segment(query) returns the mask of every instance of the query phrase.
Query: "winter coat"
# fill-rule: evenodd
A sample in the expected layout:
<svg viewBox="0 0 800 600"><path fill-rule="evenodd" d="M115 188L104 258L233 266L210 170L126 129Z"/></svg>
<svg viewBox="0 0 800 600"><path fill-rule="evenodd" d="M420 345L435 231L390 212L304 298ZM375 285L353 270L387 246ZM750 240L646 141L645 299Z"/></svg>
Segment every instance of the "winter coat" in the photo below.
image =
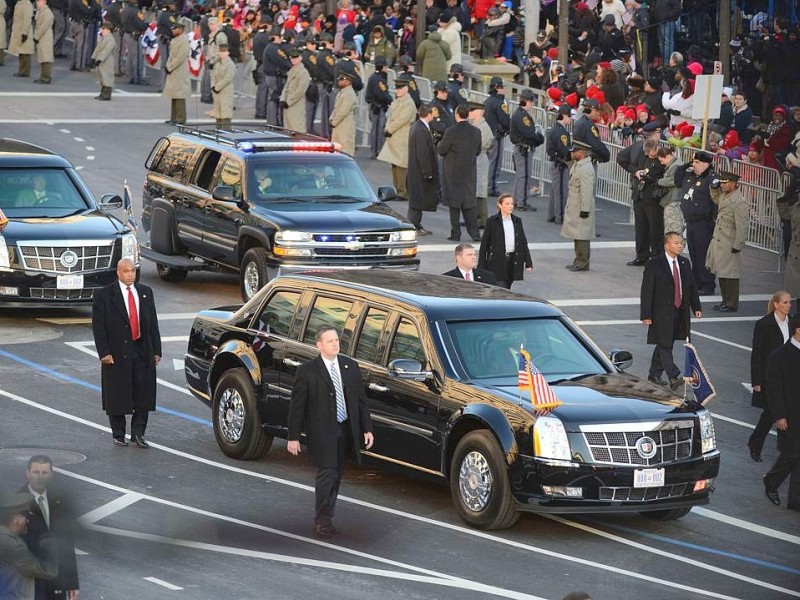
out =
<svg viewBox="0 0 800 600"><path fill-rule="evenodd" d="M116 41L113 35L110 34L100 37L98 42L91 56L92 60L100 61L97 70L98 77L101 87L113 87L115 73L114 56L116 49Z"/></svg>
<svg viewBox="0 0 800 600"><path fill-rule="evenodd" d="M311 82L310 75L304 65L300 62L289 70L286 82L281 93L280 101L288 103L288 108L284 108L283 113L284 123L284 127L296 131L306 133L306 92Z"/></svg>
<svg viewBox="0 0 800 600"><path fill-rule="evenodd" d="M481 133L481 151L476 160L477 173L476 194L478 198L488 198L488 176L489 164L488 151L494 138L492 131L485 119L481 118L477 123L472 124L479 129Z"/></svg>
<svg viewBox="0 0 800 600"><path fill-rule="evenodd" d="M49 7L46 4L42 9L38 10L35 21L34 36L38 64L54 62L54 49L53 45L54 41L53 35L54 15Z"/></svg>
<svg viewBox="0 0 800 600"><path fill-rule="evenodd" d="M33 5L30 0L18 0L14 8L10 40L8 48L9 52L13 54L34 54L34 33L33 22L34 10Z"/></svg>
<svg viewBox="0 0 800 600"><path fill-rule="evenodd" d="M724 194L718 189L711 189L712 199L718 202L718 211L712 239L707 251L705 266L719 278L740 279L742 271L742 257L741 252L747 239L749 227L749 204L738 188L730 194ZM740 252L733 253L732 248Z"/></svg>
<svg viewBox="0 0 800 600"><path fill-rule="evenodd" d="M575 240L592 240L595 236L595 198L594 193L595 173L590 156L574 163L570 166L568 196L562 225L560 233L562 237ZM589 212L589 218L580 217L580 212Z"/></svg>
<svg viewBox="0 0 800 600"><path fill-rule="evenodd" d="M505 281L507 277L506 268L506 256L505 235L501 213L499 212L486 218L486 225L478 254L479 260L478 267L492 272L498 280ZM532 261L528 244L521 219L512 213L511 218L514 230L513 281L522 281L524 269L532 267Z"/></svg>
<svg viewBox="0 0 800 600"><path fill-rule="evenodd" d="M445 131L437 146L437 152L443 157L442 168L442 203L450 208L465 209L476 208L477 163L476 158L482 151L480 130L465 120L457 123Z"/></svg>
<svg viewBox="0 0 800 600"><path fill-rule="evenodd" d="M190 44L186 35L181 34L171 40L169 44L169 55L165 69L167 74L163 89L162 96L171 99L188 99L191 94L191 83L189 65L189 59L191 52Z"/></svg>
<svg viewBox="0 0 800 600"><path fill-rule="evenodd" d="M401 168L408 168L408 139L411 126L416 119L417 113L416 106L411 95L407 93L397 97L392 104L387 115L385 130L388 134L385 143L378 156L378 160L384 161Z"/></svg>
<svg viewBox="0 0 800 600"><path fill-rule="evenodd" d="M791 222L791 241L786 261L785 272L784 289L794 298L800 297L800 206L796 204L789 206L787 202L778 202L777 205L780 218L785 221L788 220Z"/></svg>
<svg viewBox="0 0 800 600"><path fill-rule="evenodd" d="M685 339L689 336L692 313L701 310L699 296L695 285L689 260L681 254L677 256L680 274L682 294L677 326L673 321L674 309L674 283L672 270L665 253L660 253L649 260L645 267L641 288L640 320L652 320L647 332L647 344L672 347L674 340Z"/></svg>
<svg viewBox="0 0 800 600"><path fill-rule="evenodd" d="M342 152L351 156L355 155L356 119L355 115L358 101L352 85L339 89L335 97L334 107L330 117L330 124L333 128L331 137L331 141L340 144Z"/></svg>
<svg viewBox="0 0 800 600"><path fill-rule="evenodd" d="M793 455L800 453L800 404L798 400L797 391L800 387L800 350L790 340L780 348L772 355L767 370L766 387L768 406L774 422L785 418L788 422L788 428L784 430L779 430L777 447L782 454Z"/></svg>
<svg viewBox="0 0 800 600"><path fill-rule="evenodd" d="M774 312L770 312L757 321L754 326L751 357L751 386L761 386L761 392L753 390L751 402L752 406L763 409L767 408L767 400L765 388L767 370L770 358L773 352L779 348L785 343L781 329L778 323Z"/></svg>
<svg viewBox="0 0 800 600"><path fill-rule="evenodd" d="M395 62L396 50L394 45L387 38L385 28L381 25L376 25L370 33L370 37L369 42L364 49L363 54L365 61L374 62L375 58L381 56L385 58L388 66L392 66ZM375 30L381 31L382 35L377 43L372 35Z"/></svg>
<svg viewBox="0 0 800 600"><path fill-rule="evenodd" d="M408 168L406 184L409 196L409 207L425 211L436 211L439 198L439 182L437 157L432 135L428 127L422 120L418 120L411 126L408 143Z"/></svg>
<svg viewBox="0 0 800 600"><path fill-rule="evenodd" d="M6 48L7 44L6 19L4 18L7 7L6 0L0 0L0 15L4 16L0 20L0 50L4 50Z"/></svg>
<svg viewBox="0 0 800 600"><path fill-rule="evenodd" d="M210 78L212 89L214 119L232 119L233 115L236 68L234 61L229 56L223 59L218 57L213 70L210 73Z"/></svg>
<svg viewBox="0 0 800 600"><path fill-rule="evenodd" d="M416 55L416 59L418 66L418 74L422 77L428 79L432 82L439 80L445 80L447 75L447 61L451 59L452 55L449 45L443 40L440 33L436 32L431 32L428 36L417 48Z"/></svg>
<svg viewBox="0 0 800 600"><path fill-rule="evenodd" d="M442 40L449 45L451 55L446 62L446 68L448 72L452 64L461 63L461 54L462 50L461 35L462 26L454 16L450 21L447 26L438 30Z"/></svg>

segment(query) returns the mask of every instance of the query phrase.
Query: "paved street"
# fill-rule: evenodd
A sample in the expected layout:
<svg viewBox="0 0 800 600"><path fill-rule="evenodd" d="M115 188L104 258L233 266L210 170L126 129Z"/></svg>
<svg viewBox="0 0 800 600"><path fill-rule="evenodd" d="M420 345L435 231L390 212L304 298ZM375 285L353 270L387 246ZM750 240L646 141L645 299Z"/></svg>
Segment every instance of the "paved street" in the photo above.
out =
<svg viewBox="0 0 800 600"><path fill-rule="evenodd" d="M304 455L293 459L278 439L264 461L238 462L224 456L215 443L208 409L185 390L182 363L193 315L201 309L240 302L236 275L192 272L183 284L162 283L151 263L144 262L140 278L154 289L164 343L164 359L159 368L159 411L153 414L147 431L151 449L113 448L107 420L100 407L100 371L92 340L89 309L59 310L0 309L0 485L5 489L21 485L28 456L43 451L54 457L59 482L67 489L84 524L77 541L82 600L135 598L150 599L376 598L391 599L537 598L558 600L571 590L582 589L603 600L715 598L772 599L800 597L800 520L795 513L767 502L760 478L777 456L773 434L766 444L763 465L750 461L745 442L758 417L747 388L752 328L773 291L784 287L777 256L747 248L744 253L743 302L734 317L710 310L720 297L703 298L704 316L696 323L693 340L719 394L711 403L723 465L711 503L674 522L652 521L638 516L548 517L524 515L511 530L487 533L467 528L456 518L445 483L373 462L347 469L336 519L344 534L327 543L313 537L313 471ZM60 60L48 89L11 77L17 60L10 56L0 72L0 135L39 144L64 155L77 166L97 197L130 185L139 214L145 161L155 141L168 132L169 102L145 87L118 85L111 102L95 102L98 87L93 74L68 72ZM633 373L645 377L652 349L645 344L645 327L638 321L641 268L624 266L634 255L628 208L601 201L590 272L573 274L562 268L572 260L572 246L546 218L546 198L533 200L540 211L521 213L532 249L535 270L513 289L552 301L578 322L602 349L625 348L634 352ZM421 239L421 271L439 274L453 265L447 213L425 213L422 223L435 234ZM389 165L369 160L366 148L356 157L374 186L391 182ZM189 118L201 118L208 107L191 99ZM253 118L251 107L237 110L238 118ZM404 215L403 203L389 203Z"/></svg>

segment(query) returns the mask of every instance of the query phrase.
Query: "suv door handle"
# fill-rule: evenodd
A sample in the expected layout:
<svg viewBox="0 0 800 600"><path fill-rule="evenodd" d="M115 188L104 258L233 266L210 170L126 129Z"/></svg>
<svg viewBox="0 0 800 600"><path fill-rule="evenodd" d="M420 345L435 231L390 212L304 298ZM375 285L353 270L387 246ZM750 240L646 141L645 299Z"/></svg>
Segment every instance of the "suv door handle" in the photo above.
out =
<svg viewBox="0 0 800 600"><path fill-rule="evenodd" d="M388 392L389 388L386 386L379 384L374 383L370 383L368 386L369 389L373 391L380 392Z"/></svg>
<svg viewBox="0 0 800 600"><path fill-rule="evenodd" d="M206 204L203 208L203 212L207 214L210 214L212 211L213 207L214 206L210 204Z"/></svg>
<svg viewBox="0 0 800 600"><path fill-rule="evenodd" d="M286 358L282 360L284 364L291 367L299 367L302 363L293 359Z"/></svg>

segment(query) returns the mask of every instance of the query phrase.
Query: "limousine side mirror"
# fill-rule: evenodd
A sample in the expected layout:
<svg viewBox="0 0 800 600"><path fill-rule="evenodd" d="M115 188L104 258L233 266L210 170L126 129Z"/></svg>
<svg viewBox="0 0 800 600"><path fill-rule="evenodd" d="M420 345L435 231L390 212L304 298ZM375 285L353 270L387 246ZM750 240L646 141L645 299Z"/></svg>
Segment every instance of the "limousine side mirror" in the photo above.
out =
<svg viewBox="0 0 800 600"><path fill-rule="evenodd" d="M229 186L222 185L218 185L213 189L212 194L212 198L219 201L228 202L234 202L239 200L235 195L233 187Z"/></svg>
<svg viewBox="0 0 800 600"><path fill-rule="evenodd" d="M118 209L123 207L123 199L118 195L108 193L110 194L105 194L100 198L99 205L100 209L105 211Z"/></svg>
<svg viewBox="0 0 800 600"><path fill-rule="evenodd" d="M397 196L396 189L392 186L382 186L378 188L377 193L378 199L382 202L395 199Z"/></svg>
<svg viewBox="0 0 800 600"><path fill-rule="evenodd" d="M422 366L418 361L409 359L397 359L390 362L389 367L389 371L392 376L398 379L405 380L424 381L432 376L431 371L422 371Z"/></svg>
<svg viewBox="0 0 800 600"><path fill-rule="evenodd" d="M618 370L624 372L633 365L633 358L632 353L626 350L612 349L609 353L609 358L614 365Z"/></svg>

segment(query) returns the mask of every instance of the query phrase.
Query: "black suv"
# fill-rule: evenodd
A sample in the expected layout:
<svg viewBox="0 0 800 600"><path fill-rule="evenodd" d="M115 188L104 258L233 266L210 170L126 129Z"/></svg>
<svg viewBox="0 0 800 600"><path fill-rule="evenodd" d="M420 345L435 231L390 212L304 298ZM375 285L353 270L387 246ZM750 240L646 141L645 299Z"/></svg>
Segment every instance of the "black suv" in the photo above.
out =
<svg viewBox="0 0 800 600"><path fill-rule="evenodd" d="M340 332L341 351L355 358L363 371L376 442L366 455L448 479L455 508L470 525L487 529L509 527L522 511L564 513L637 511L653 519L677 519L708 500L720 465L710 411L665 389L622 372L633 360L628 351L612 351L608 359L560 310L543 301L495 287L449 277L375 270L278 277L242 308L229 307L201 312L194 321L184 362L188 388L211 407L216 441L225 454L239 459L256 459L268 452L274 436L286 437L288 410L296 367L318 355L313 338L321 326L333 326ZM563 404L548 412L533 410L530 396L518 388L518 362L521 343Z"/></svg>
<svg viewBox="0 0 800 600"><path fill-rule="evenodd" d="M377 198L356 162L326 140L278 128L236 128L230 131L181 127L179 132L160 139L149 155L143 198L143 225L150 235L150 245L142 248L143 257L155 261L162 280L182 281L190 269L222 268L239 272L242 296L247 301L268 281L279 274L311 268L361 269L375 266L398 269L418 269L417 240L414 226L382 202L395 196L393 187L379 188Z"/></svg>
<svg viewBox="0 0 800 600"><path fill-rule="evenodd" d="M97 203L76 169L65 159L41 147L15 140L0 139L0 306L63 305L91 304L94 289L115 281L116 263L121 257L130 257L139 266L139 249L135 234L125 224L105 211L120 208L123 202L118 195L107 194Z"/></svg>

